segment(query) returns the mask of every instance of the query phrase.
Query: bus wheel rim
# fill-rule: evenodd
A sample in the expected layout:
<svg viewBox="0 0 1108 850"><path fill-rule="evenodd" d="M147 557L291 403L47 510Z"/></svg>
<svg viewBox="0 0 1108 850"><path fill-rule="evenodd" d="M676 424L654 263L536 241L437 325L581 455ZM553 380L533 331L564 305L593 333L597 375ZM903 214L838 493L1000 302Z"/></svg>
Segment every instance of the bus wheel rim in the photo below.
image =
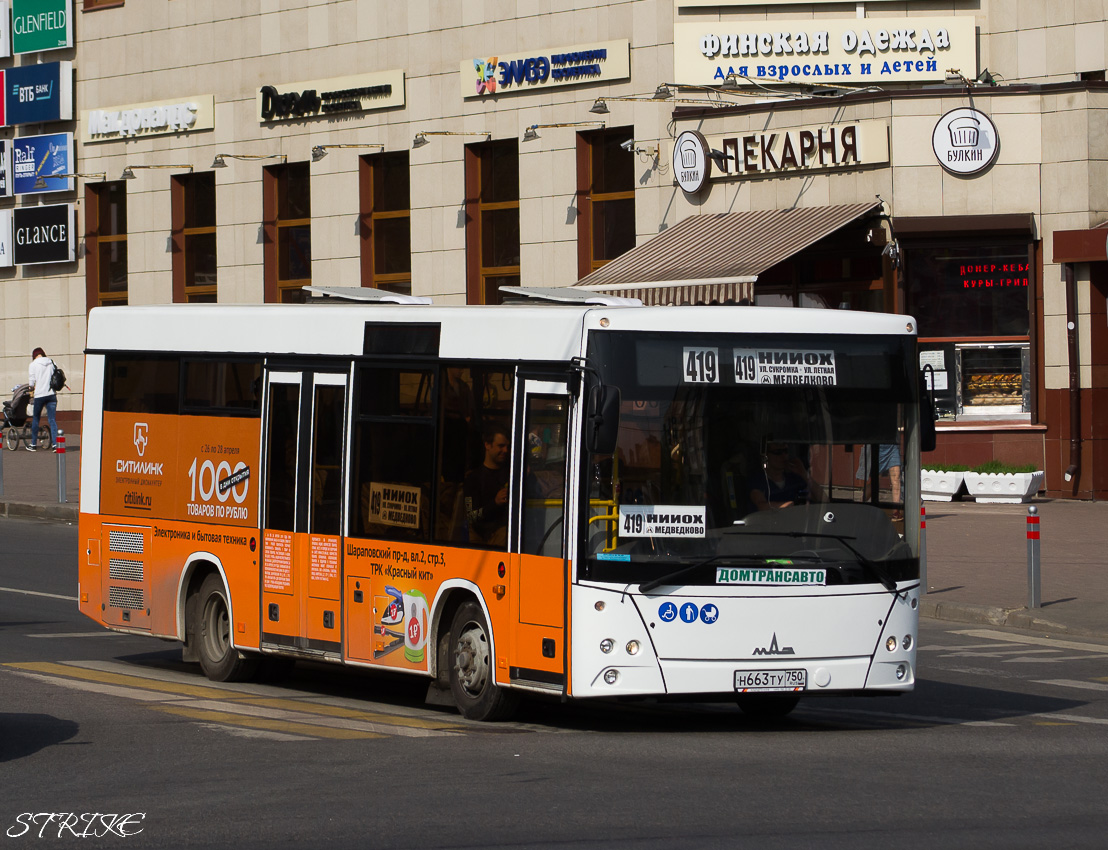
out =
<svg viewBox="0 0 1108 850"><path fill-rule="evenodd" d="M466 625L459 637L455 651L455 671L462 689L471 697L479 697L485 688L489 677L489 657L488 640L484 630L479 623L471 622Z"/></svg>

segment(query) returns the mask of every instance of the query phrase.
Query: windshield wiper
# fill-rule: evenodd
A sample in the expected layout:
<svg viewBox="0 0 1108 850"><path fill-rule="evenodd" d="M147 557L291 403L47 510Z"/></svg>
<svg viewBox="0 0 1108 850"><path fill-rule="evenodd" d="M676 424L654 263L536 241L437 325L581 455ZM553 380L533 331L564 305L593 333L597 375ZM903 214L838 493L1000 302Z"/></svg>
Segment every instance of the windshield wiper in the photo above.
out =
<svg viewBox="0 0 1108 850"><path fill-rule="evenodd" d="M686 566L655 579L640 584L640 592L646 593L662 585L670 583L689 573L693 572L718 560L725 560L738 564L747 564L763 566L768 563L784 560L803 560L820 561L820 558L806 555L800 555L784 559L774 556L763 555L737 556L730 554L717 554L694 564Z"/></svg>
<svg viewBox="0 0 1108 850"><path fill-rule="evenodd" d="M839 542L857 558L859 564L890 592L900 595L895 582L878 562L870 559L847 541L858 539L853 536L814 532L788 531L743 531L747 534L796 538L813 538L832 539Z"/></svg>

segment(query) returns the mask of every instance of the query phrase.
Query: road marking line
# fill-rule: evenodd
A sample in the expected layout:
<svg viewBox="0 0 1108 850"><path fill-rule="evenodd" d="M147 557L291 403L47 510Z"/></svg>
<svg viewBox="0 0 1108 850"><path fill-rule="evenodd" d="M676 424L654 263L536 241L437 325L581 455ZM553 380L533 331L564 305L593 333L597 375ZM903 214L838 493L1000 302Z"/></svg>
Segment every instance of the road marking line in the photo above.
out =
<svg viewBox="0 0 1108 850"><path fill-rule="evenodd" d="M1060 656L1048 658L1032 658L1024 657L1004 659L1004 663L1053 663L1077 660L1082 661L1104 659L1108 658L1108 654L1084 654L1080 655Z"/></svg>
<svg viewBox="0 0 1108 850"><path fill-rule="evenodd" d="M1096 682L1079 680L1057 679L1053 680L1034 680L1038 683L1041 684L1100 691L1108 691L1108 684Z"/></svg>
<svg viewBox="0 0 1108 850"><path fill-rule="evenodd" d="M31 638L74 638L97 637L122 637L123 633L105 630L94 632L59 633L37 634L27 634L26 637Z"/></svg>
<svg viewBox="0 0 1108 850"><path fill-rule="evenodd" d="M187 708L178 706L151 706L156 710L187 718L263 730L306 734L316 737L339 739L374 739L386 736L372 732L337 728L305 723L287 721L216 711Z"/></svg>
<svg viewBox="0 0 1108 850"><path fill-rule="evenodd" d="M74 596L67 596L42 592L21 589L4 587L0 587L0 591L5 592L50 598L74 602L78 602L78 598Z"/></svg>
<svg viewBox="0 0 1108 850"><path fill-rule="evenodd" d="M903 719L932 724L939 723L946 725L969 725L1002 727L1013 726L1017 724L992 721L974 721L969 719L894 713L859 709L835 709L808 705L805 709L809 711L840 714L861 715L894 719Z"/></svg>
<svg viewBox="0 0 1108 850"><path fill-rule="evenodd" d="M1081 723L1100 725L1108 725L1108 719L1059 713L1042 713L1031 716L1070 721Z"/></svg>
<svg viewBox="0 0 1108 850"><path fill-rule="evenodd" d="M1077 723L1067 722L1057 722L1039 721L1034 725L1041 726L1055 727L1068 726L1077 726Z"/></svg>
<svg viewBox="0 0 1108 850"><path fill-rule="evenodd" d="M1048 638L1044 638L1022 635L1014 635L1003 632L985 629L972 629L968 630L956 630L949 633L967 635L972 637L987 638L1010 643L1021 643L1103 653L1108 649L1105 644L1092 644Z"/></svg>
<svg viewBox="0 0 1108 850"><path fill-rule="evenodd" d="M290 710L309 714L384 724L396 727L408 727L414 730L423 730L446 733L459 733L468 731L467 727L435 719L414 718L377 712L363 711L325 704L313 703L276 697L266 698L233 699L226 702L243 703L259 707Z"/></svg>
<svg viewBox="0 0 1108 850"><path fill-rule="evenodd" d="M12 669L6 672L40 681L60 687L128 699L151 702L168 702L175 701L175 697L168 695L152 692L140 691L115 685L101 684L75 679L68 679L53 675L42 674Z"/></svg>
<svg viewBox="0 0 1108 850"><path fill-rule="evenodd" d="M131 675L108 673L49 662L28 662L26 663L11 663L3 665L18 670L52 674L63 677L131 687L146 690L165 692L183 696L203 698L224 698L228 695L227 691L209 687L163 682Z"/></svg>
<svg viewBox="0 0 1108 850"><path fill-rule="evenodd" d="M197 722L198 726L218 732L230 734L236 737L270 740L280 742L296 742L313 740L310 736L265 730L238 727L219 723Z"/></svg>
<svg viewBox="0 0 1108 850"><path fill-rule="evenodd" d="M460 731L452 731L422 728L415 728L343 717L319 715L311 715L299 710L288 710L258 705L252 700L240 701L198 700L189 702L183 706L216 711L231 715L240 715L302 723L308 723L310 718L316 725L331 728L370 732L405 737L442 737L459 735Z"/></svg>

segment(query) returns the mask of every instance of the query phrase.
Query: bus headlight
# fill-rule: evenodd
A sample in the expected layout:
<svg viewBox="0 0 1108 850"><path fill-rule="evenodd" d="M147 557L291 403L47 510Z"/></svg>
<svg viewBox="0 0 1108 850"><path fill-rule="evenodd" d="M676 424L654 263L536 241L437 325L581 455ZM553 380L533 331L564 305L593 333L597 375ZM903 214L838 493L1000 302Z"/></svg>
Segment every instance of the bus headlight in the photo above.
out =
<svg viewBox="0 0 1108 850"><path fill-rule="evenodd" d="M609 669L604 672L603 677L605 682L610 685L613 685L617 683L619 678L619 672L614 669Z"/></svg>
<svg viewBox="0 0 1108 850"><path fill-rule="evenodd" d="M894 636L887 637L886 646L887 651L892 652L897 648L897 638Z"/></svg>
<svg viewBox="0 0 1108 850"><path fill-rule="evenodd" d="M905 635L902 642L902 648L905 650L910 650L913 644L913 639L911 635Z"/></svg>
<svg viewBox="0 0 1108 850"><path fill-rule="evenodd" d="M599 646L601 651L606 654L610 653L614 647L614 639L606 638L601 641Z"/></svg>
<svg viewBox="0 0 1108 850"><path fill-rule="evenodd" d="M897 666L895 673L897 680L902 680L906 677L907 671L907 665L902 663Z"/></svg>
<svg viewBox="0 0 1108 850"><path fill-rule="evenodd" d="M637 654L640 649L640 643L636 640L632 640L627 643L625 648L627 653L633 656Z"/></svg>

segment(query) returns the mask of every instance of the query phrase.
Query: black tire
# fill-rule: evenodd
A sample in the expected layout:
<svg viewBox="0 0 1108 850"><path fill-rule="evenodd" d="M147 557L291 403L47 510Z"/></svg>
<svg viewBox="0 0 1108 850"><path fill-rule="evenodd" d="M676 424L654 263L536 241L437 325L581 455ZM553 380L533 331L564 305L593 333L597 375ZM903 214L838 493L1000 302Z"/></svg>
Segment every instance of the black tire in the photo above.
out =
<svg viewBox="0 0 1108 850"><path fill-rule="evenodd" d="M736 701L743 713L752 719L760 721L773 721L781 719L788 715L799 703L800 697L793 694L742 694L737 697Z"/></svg>
<svg viewBox="0 0 1108 850"><path fill-rule="evenodd" d="M197 619L192 631L197 641L197 652L202 670L210 680L223 682L248 680L255 674L259 661L259 656L242 654L232 646L230 612L226 591L219 575L214 573L207 576L201 586L199 597L194 609Z"/></svg>
<svg viewBox="0 0 1108 850"><path fill-rule="evenodd" d="M495 669L488 626L484 613L476 601L471 600L462 604L454 616L450 634L450 686L456 704L461 714L469 719L481 721L495 721L510 718L518 703L518 695L495 685Z"/></svg>

